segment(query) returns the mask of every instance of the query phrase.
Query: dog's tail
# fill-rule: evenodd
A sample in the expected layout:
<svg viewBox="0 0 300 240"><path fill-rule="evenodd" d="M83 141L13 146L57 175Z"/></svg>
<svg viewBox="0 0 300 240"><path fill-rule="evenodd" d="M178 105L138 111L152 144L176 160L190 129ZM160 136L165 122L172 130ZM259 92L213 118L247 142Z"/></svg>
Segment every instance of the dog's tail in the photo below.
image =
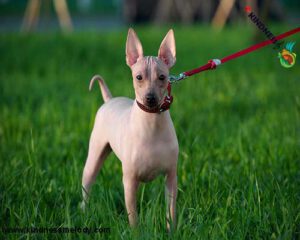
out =
<svg viewBox="0 0 300 240"><path fill-rule="evenodd" d="M105 102L109 101L112 97L112 96L106 84L105 83L104 79L99 75L95 75L91 80L89 86L89 90L91 91L93 84L95 80L98 80L99 85L102 95L104 102Z"/></svg>

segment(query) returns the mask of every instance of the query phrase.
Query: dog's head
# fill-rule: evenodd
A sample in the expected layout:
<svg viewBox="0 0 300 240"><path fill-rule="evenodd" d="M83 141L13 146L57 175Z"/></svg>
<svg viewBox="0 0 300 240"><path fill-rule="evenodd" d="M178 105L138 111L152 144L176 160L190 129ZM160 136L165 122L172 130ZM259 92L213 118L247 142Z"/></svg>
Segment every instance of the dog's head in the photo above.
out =
<svg viewBox="0 0 300 240"><path fill-rule="evenodd" d="M140 41L133 29L129 29L127 38L126 49L126 59L127 65L131 68L132 72L134 89L135 89L135 95L137 100L148 108L151 109L156 108L163 100L168 84L169 73L169 69L175 64L176 58L175 40L173 30L169 30L169 31L163 40L160 46L157 57L151 56L144 56L142 46Z"/></svg>

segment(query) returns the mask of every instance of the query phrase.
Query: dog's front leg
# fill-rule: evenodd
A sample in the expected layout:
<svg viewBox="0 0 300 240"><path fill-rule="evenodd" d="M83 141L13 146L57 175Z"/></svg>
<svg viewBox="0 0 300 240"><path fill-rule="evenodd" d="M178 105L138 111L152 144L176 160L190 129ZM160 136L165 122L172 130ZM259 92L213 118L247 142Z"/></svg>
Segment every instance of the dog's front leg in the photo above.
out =
<svg viewBox="0 0 300 240"><path fill-rule="evenodd" d="M139 182L131 177L129 177L123 176L123 181L125 198L125 202L128 216L130 225L134 227L135 226L137 225L137 217L136 200L136 196L139 184Z"/></svg>
<svg viewBox="0 0 300 240"><path fill-rule="evenodd" d="M167 228L169 232L172 229L170 228L175 229L176 225L176 207L177 187L177 177L176 170L173 171L167 175L166 182L166 190L167 210Z"/></svg>

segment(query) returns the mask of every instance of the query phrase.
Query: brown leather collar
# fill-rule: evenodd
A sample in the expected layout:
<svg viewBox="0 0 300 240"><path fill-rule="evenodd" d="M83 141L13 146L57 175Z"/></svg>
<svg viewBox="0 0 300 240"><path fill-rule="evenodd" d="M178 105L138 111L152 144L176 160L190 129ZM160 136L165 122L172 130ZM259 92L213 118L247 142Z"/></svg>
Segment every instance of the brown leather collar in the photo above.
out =
<svg viewBox="0 0 300 240"><path fill-rule="evenodd" d="M160 110L160 106L158 105L154 108L149 108L138 101L136 99L137 104L141 110L142 110L149 113L158 113L162 112Z"/></svg>

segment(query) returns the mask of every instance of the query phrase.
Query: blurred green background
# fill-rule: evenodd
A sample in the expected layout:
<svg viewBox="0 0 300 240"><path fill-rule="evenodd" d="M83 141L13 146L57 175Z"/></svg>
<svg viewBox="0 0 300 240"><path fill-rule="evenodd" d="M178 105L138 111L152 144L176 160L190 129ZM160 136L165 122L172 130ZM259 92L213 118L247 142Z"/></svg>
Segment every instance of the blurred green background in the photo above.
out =
<svg viewBox="0 0 300 240"><path fill-rule="evenodd" d="M0 181L1 229L8 227L110 227L111 233L90 235L84 234L6 234L0 232L0 239L86 239L90 237L108 239L229 239L300 239L300 74L299 59L291 69L281 67L276 51L269 46L220 66L214 71L204 72L173 86L174 103L170 109L179 140L180 150L178 169L178 198L177 207L178 229L170 236L165 229L164 179L161 177L150 183L141 185L138 200L140 227L135 232L129 228L124 204L121 165L118 159L112 154L105 163L93 188L88 211L84 215L78 207L81 200L81 176L87 153L88 143L96 112L103 102L98 89L88 92L89 79L95 74L101 74L105 79L113 95L134 97L130 70L125 63L125 46L128 24L123 18L118 18L121 23L111 28L93 23L84 29L74 23L72 32L61 34L58 24L51 28L38 27L36 32L18 33L21 23L16 20L11 29L2 28L0 32ZM137 20L131 22L141 40L146 55L156 55L161 41L169 28L174 28L177 48L177 63L171 72L176 74L204 64L210 59L228 55L265 38L245 16L235 22L230 18L222 29L210 25L211 19L206 22L197 18L190 24L181 22L154 24L150 21L137 24ZM275 35L297 27L293 19L279 20L267 14L268 27ZM25 7L16 1L1 1L1 18L8 19L2 7L18 12ZM285 41L296 41L294 52L299 55L300 34L289 37ZM72 19L77 5L73 2L70 6ZM78 21L84 21L85 15L78 15ZM9 8L12 3L16 3L15 8ZM12 11L9 16L15 16Z"/></svg>

